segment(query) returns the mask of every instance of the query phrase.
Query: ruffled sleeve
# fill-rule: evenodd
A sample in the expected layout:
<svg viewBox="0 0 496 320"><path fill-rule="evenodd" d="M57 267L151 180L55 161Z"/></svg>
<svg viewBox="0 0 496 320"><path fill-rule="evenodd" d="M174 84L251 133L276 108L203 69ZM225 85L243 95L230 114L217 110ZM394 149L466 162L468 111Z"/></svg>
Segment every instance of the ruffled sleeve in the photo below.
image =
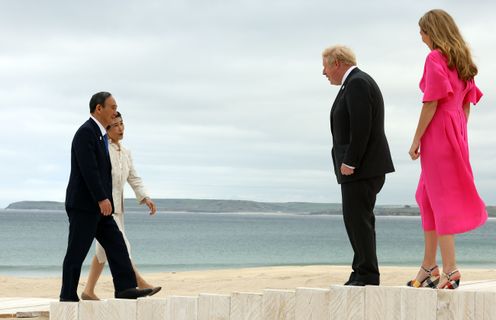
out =
<svg viewBox="0 0 496 320"><path fill-rule="evenodd" d="M471 80L467 81L467 91L465 95L463 104L470 103L474 104L474 105L478 103L483 94L475 84L475 82L472 78Z"/></svg>
<svg viewBox="0 0 496 320"><path fill-rule="evenodd" d="M447 71L447 65L442 53L437 50L432 50L426 59L423 76L420 82L420 90L424 93L422 101L425 102L432 101L436 101L447 97L453 93L453 91Z"/></svg>

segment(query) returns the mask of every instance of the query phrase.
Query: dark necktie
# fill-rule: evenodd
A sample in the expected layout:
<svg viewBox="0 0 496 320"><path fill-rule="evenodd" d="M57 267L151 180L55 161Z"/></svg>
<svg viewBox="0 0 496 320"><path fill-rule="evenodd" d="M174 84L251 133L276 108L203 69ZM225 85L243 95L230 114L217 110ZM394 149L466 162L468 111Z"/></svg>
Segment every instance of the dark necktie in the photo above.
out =
<svg viewBox="0 0 496 320"><path fill-rule="evenodd" d="M103 137L103 138L105 145L107 153L109 152L108 146L109 148L108 141L108 136L106 133Z"/></svg>

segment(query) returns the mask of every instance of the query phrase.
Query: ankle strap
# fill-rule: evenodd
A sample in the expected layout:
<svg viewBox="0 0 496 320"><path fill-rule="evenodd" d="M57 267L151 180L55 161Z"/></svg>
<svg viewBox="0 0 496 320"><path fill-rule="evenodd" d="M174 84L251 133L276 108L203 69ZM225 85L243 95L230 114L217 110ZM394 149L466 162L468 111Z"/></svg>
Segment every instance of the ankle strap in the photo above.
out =
<svg viewBox="0 0 496 320"><path fill-rule="evenodd" d="M438 265L435 265L435 266L429 269L423 266L421 266L421 270L422 269L427 273L430 275L432 274L432 271L436 270L438 267Z"/></svg>
<svg viewBox="0 0 496 320"><path fill-rule="evenodd" d="M449 280L451 280L451 278L454 274L460 272L458 271L460 270L456 269L447 274L443 272L443 276L447 278Z"/></svg>

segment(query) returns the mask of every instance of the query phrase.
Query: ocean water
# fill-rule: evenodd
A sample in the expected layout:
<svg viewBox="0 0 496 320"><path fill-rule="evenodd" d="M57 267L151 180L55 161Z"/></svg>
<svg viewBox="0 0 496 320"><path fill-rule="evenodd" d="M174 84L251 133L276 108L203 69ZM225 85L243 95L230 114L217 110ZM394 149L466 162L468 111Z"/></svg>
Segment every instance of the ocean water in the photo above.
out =
<svg viewBox="0 0 496 320"><path fill-rule="evenodd" d="M151 217L143 212L127 212L126 217L126 231L132 247L131 255L142 272L151 272L289 265L350 265L352 253L341 216L316 216L261 214L161 213ZM43 276L59 276L67 244L68 220L64 211L0 210L0 275ZM377 217L376 226L379 265L418 266L423 256L423 236L419 217ZM456 237L458 265L468 267L496 268L496 219L490 219L483 227ZM86 260L83 272L87 272L87 267L94 252L92 247Z"/></svg>

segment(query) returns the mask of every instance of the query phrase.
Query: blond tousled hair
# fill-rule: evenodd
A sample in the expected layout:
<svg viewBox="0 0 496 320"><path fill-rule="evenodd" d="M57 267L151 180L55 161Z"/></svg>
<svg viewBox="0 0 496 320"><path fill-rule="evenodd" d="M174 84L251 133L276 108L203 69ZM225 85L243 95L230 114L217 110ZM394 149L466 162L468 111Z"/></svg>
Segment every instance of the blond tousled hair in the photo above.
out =
<svg viewBox="0 0 496 320"><path fill-rule="evenodd" d="M422 31L429 36L433 44L433 49L439 49L447 59L449 68L455 68L458 72L459 78L465 81L472 79L477 75L478 71L477 67L472 59L470 50L463 38L453 18L446 12L440 9L435 9L429 11L422 16L419 21L419 25Z"/></svg>
<svg viewBox="0 0 496 320"><path fill-rule="evenodd" d="M353 51L348 47L341 45L336 45L325 49L322 53L322 57L326 59L329 65L335 61L339 61L346 64L355 66L357 64L355 55Z"/></svg>

